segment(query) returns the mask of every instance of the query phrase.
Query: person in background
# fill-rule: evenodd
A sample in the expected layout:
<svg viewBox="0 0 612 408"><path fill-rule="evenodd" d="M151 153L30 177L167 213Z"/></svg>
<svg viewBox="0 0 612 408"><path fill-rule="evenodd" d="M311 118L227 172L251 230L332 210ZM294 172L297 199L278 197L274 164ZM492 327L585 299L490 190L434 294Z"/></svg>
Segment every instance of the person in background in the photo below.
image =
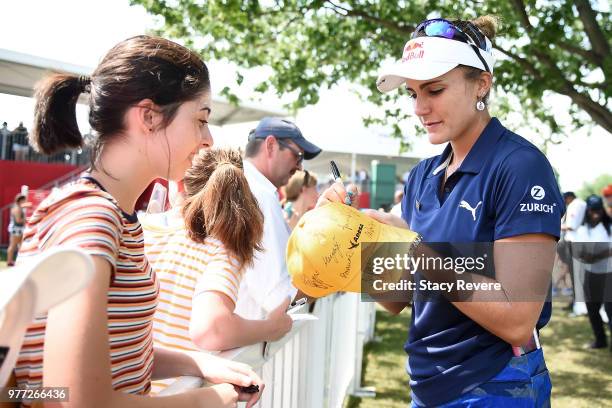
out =
<svg viewBox="0 0 612 408"><path fill-rule="evenodd" d="M27 127L23 126L23 122L19 122L19 125L11 133L13 138L13 142L12 149L15 155L15 161L22 161L26 160L29 151L28 140L27 141L28 134Z"/></svg>
<svg viewBox="0 0 612 408"><path fill-rule="evenodd" d="M575 232L583 221L586 209L586 204L584 200L576 196L574 192L568 191L563 194L564 201L566 206L566 212L562 220L561 227L562 238L561 243L563 254L562 259L568 259L567 263L572 285L572 297L565 309L571 312L575 309L575 299L577 290L576 283L580 281L580 264L575 263L573 253L573 246L572 244L575 240Z"/></svg>
<svg viewBox="0 0 612 408"><path fill-rule="evenodd" d="M366 169L362 167L357 173L356 179L357 179L358 190L361 192L370 192L370 178L368 173Z"/></svg>
<svg viewBox="0 0 612 408"><path fill-rule="evenodd" d="M395 215L399 217L401 217L401 204L403 197L404 192L403 189L399 189L395 192L394 197L394 204L390 211L390 213Z"/></svg>
<svg viewBox="0 0 612 408"><path fill-rule="evenodd" d="M282 186L287 184L291 176L302 168L302 161L315 158L322 150L306 140L297 126L288 120L274 117L266 117L261 120L255 129L250 132L245 150L244 172L250 188L257 201L264 218L264 228L262 244L263 251L256 254L252 267L247 268L243 277L236 306L236 313L245 318L252 319L263 319L289 297L293 299L298 292L291 283L285 260L285 251L290 233L290 229L285 221L277 190Z"/></svg>
<svg viewBox="0 0 612 408"><path fill-rule="evenodd" d="M0 160L8 160L8 156L7 151L8 147L8 139L11 133L9 129L8 130L8 126L7 122L3 122L2 126L0 129Z"/></svg>
<svg viewBox="0 0 612 408"><path fill-rule="evenodd" d="M286 185L281 188L285 198L282 204L284 217L292 231L297 223L304 213L314 208L318 199L317 182L317 178L306 170L299 170L293 174Z"/></svg>
<svg viewBox="0 0 612 408"><path fill-rule="evenodd" d="M26 201L27 199L25 195L21 194L17 194L14 200L14 203L10 210L10 219L8 227L9 239L9 245L7 249L7 266L14 266L17 253L21 244L26 221L25 213Z"/></svg>
<svg viewBox="0 0 612 408"><path fill-rule="evenodd" d="M577 228L574 239L575 255L584 265L585 270L584 289L585 299L589 320L595 339L588 347L592 349L605 348L608 344L600 311L602 304L607 315L611 338L610 349L612 353L612 232L611 219L605 211L602 198L596 195L590 195L586 201L586 211L582 225Z"/></svg>
<svg viewBox="0 0 612 408"><path fill-rule="evenodd" d="M19 260L26 260L59 245L78 246L91 256L96 271L88 287L44 316L39 316L28 330L14 372L19 388L64 387L69 388L69 400L63 407L233 407L242 399L252 406L258 399L263 386L260 379L248 366L198 352L178 352L153 345L153 316L158 302L159 282L145 256L142 228L135 213L135 203L146 187L156 178L181 179L198 151L211 143L208 121L211 110L210 80L207 67L196 53L174 42L154 36L139 35L120 42L109 51L91 75L52 74L37 85L34 125L31 141L36 150L48 154L81 146L84 140L76 121L76 101L84 92L89 99L89 120L94 136L91 168L76 182L63 186L42 202L28 221ZM215 385L175 395L153 398L148 396L152 379L174 378L185 375L201 377ZM260 384L260 392L248 395L241 388Z"/></svg>
<svg viewBox="0 0 612 408"><path fill-rule="evenodd" d="M602 188L602 195L604 199L605 205L605 210L608 215L608 216L612 218L612 184L607 185L603 190Z"/></svg>
<svg viewBox="0 0 612 408"><path fill-rule="evenodd" d="M144 221L146 255L160 279L160 303L155 314L154 341L162 346L177 349L221 351L266 341L277 341L291 329L293 320L285 313L289 303L288 299L271 312L265 320L247 320L234 313L240 284L246 266L252 265L256 251L260 251L263 232L263 217L251 192L243 172L243 162L238 151L229 149L214 149L200 152L183 179L185 200L181 208L175 208L168 213L168 227L151 227Z"/></svg>

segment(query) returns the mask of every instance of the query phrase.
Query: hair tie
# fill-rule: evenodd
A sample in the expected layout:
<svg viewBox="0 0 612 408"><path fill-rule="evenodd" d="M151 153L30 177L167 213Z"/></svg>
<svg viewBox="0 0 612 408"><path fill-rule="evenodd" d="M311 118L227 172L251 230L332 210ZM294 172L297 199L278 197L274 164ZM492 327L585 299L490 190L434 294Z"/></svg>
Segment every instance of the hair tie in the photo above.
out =
<svg viewBox="0 0 612 408"><path fill-rule="evenodd" d="M91 78L87 75L83 75L78 77L78 85L81 92L84 92L89 93L90 91Z"/></svg>

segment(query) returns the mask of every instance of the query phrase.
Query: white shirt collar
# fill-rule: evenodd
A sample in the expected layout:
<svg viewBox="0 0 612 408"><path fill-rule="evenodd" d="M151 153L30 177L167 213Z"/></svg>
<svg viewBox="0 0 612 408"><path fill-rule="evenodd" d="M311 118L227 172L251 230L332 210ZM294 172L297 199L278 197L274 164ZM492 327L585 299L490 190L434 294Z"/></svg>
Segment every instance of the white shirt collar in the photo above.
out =
<svg viewBox="0 0 612 408"><path fill-rule="evenodd" d="M258 185L265 189L269 193L277 195L278 194L277 189L255 166L255 165L251 163L248 159L244 159L243 164L244 169L246 176L254 178Z"/></svg>
<svg viewBox="0 0 612 408"><path fill-rule="evenodd" d="M451 151L445 161L437 167L434 170L432 174L435 176L436 175L443 170L447 168L450 163L451 160L453 155L452 151Z"/></svg>

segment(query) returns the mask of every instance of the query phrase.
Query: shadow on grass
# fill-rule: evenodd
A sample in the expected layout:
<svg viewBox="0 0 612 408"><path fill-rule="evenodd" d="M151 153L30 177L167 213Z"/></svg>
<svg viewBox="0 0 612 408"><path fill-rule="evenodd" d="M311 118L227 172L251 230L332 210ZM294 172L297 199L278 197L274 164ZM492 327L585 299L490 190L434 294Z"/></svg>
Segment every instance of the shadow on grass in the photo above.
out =
<svg viewBox="0 0 612 408"><path fill-rule="evenodd" d="M563 304L556 302L553 306L553 315L551 321L541 332L541 338L553 385L553 402L561 400L584 400L588 406L612 406L612 353L607 349L594 350L584 349L585 345L593 341L593 335L587 316L570 317L562 309ZM560 406L566 404L554 404Z"/></svg>
<svg viewBox="0 0 612 408"><path fill-rule="evenodd" d="M406 354L403 349L403 345L406 340L410 319L410 311L405 311L396 317L382 310L378 310L376 317L376 341L369 342L364 348L364 355L362 369L362 386L372 386L376 388L376 399L350 396L345 404L345 408L370 407L406 407L410 401L410 392L408 382L408 376L405 371Z"/></svg>
<svg viewBox="0 0 612 408"><path fill-rule="evenodd" d="M6 252L6 248L0 248L0 269L2 269L6 268L6 259L7 255Z"/></svg>
<svg viewBox="0 0 612 408"><path fill-rule="evenodd" d="M357 397L350 395L348 398L347 402L345 403L344 408L358 408L360 405L362 398Z"/></svg>
<svg viewBox="0 0 612 408"><path fill-rule="evenodd" d="M554 390L554 398L564 396L581 399L591 400L594 403L590 406L604 406L594 401L598 400L602 402L607 400L608 404L612 404L609 388L610 379L594 374L583 374L577 375L573 372L557 372L552 375L552 379Z"/></svg>

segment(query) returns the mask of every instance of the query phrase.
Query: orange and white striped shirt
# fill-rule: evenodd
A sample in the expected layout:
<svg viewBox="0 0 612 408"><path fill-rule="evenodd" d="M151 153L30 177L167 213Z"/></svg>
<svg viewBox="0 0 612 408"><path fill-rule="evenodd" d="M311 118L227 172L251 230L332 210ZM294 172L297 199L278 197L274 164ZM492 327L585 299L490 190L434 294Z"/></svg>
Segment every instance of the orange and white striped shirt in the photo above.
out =
<svg viewBox="0 0 612 408"><path fill-rule="evenodd" d="M204 243L199 243L190 239L181 219L175 216L171 226L165 227L151 223L149 216L142 222L145 233L145 252L160 282L159 304L154 317L154 342L163 346L183 350L199 350L188 335L193 298L205 292L214 291L224 294L235 304L243 271L238 260L226 250L222 242L210 236L206 238Z"/></svg>
<svg viewBox="0 0 612 408"><path fill-rule="evenodd" d="M206 292L214 291L224 294L235 304L237 300L238 292L243 271L237 258L226 249L222 242L210 236L205 239L204 243L199 243L190 239L181 217L177 212L172 211L161 215L148 215L142 220L145 233L145 249L147 257L155 271L160 283L160 291L159 304L154 317L154 342L161 346L177 350L190 351L199 350L190 338L189 331L193 299ZM152 392L157 393L167 385L169 381L155 381ZM170 226L160 226L161 222L152 221L159 216L170 218Z"/></svg>
<svg viewBox="0 0 612 408"><path fill-rule="evenodd" d="M54 192L41 203L28 222L19 256L20 261L57 245L78 246L91 255L104 258L112 267L111 277L108 290L107 311L112 383L113 389L128 393L143 394L149 393L153 363L152 321L157 302L159 288L156 277L144 255L144 240L141 226L136 216L123 213L112 196L103 190L96 181L87 176ZM33 388L42 386L43 356L46 316L40 316L28 330L15 369L17 386Z"/></svg>

